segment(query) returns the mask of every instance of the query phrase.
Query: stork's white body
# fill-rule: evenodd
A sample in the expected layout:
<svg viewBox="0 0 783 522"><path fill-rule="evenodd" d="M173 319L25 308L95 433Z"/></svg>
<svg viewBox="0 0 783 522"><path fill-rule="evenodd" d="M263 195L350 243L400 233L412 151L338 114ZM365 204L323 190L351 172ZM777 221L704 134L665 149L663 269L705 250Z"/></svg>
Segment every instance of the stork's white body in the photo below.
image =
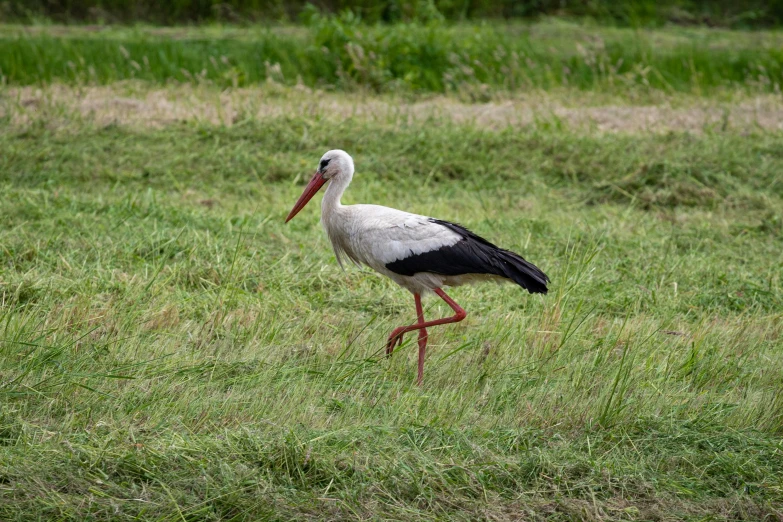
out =
<svg viewBox="0 0 783 522"><path fill-rule="evenodd" d="M342 266L344 257L357 264L364 264L412 292L421 294L445 286L457 286L481 277L477 275L448 276L430 272L419 272L410 276L397 274L385 267L390 263L427 252L454 245L462 239L458 234L441 225L431 222L428 217L409 213L386 207L374 205L341 205L335 206L324 204L322 208L322 222L333 247L338 261Z"/></svg>

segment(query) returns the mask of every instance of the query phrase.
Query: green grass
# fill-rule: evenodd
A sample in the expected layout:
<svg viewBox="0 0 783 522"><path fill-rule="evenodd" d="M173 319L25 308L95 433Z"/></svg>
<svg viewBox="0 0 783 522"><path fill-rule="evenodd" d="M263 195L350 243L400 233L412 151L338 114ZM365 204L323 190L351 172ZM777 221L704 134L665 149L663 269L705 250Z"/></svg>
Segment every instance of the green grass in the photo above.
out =
<svg viewBox="0 0 783 522"><path fill-rule="evenodd" d="M493 130L441 120L411 121L404 115L375 118L300 114L262 119L240 113L231 127L175 123L161 128L99 127L79 115L41 113L22 124L14 121L11 103L0 138L0 512L2 520L250 520L329 519L778 520L783 513L783 356L783 135L773 132L739 133L708 128L704 134L589 134L545 121L527 128ZM541 266L553 280L549 296L530 296L516 287L491 285L456 288L449 293L469 312L464 323L432 329L424 387L415 387L416 344L410 339L389 361L381 356L388 331L415 318L412 296L368 270L338 269L312 204L286 226L283 220L323 151L336 146L353 153L358 171L346 201L379 203L460 222ZM429 318L449 313L436 299L424 302Z"/></svg>
<svg viewBox="0 0 783 522"><path fill-rule="evenodd" d="M432 93L456 92L481 101L496 92L547 90L564 88L621 93L650 91L704 95L733 90L752 92L779 92L783 77L783 39L779 32L748 33L691 29L640 31L625 29L605 29L555 21L532 25L489 23L479 25L407 24L368 27L349 17L314 18L310 26L270 29L261 27L158 30L152 28L89 30L43 26L31 29L5 25L0 38L0 74L6 84L39 85L57 82L80 84L108 84L119 80L138 79L159 83L181 82L232 87L252 85L263 81L349 91Z"/></svg>

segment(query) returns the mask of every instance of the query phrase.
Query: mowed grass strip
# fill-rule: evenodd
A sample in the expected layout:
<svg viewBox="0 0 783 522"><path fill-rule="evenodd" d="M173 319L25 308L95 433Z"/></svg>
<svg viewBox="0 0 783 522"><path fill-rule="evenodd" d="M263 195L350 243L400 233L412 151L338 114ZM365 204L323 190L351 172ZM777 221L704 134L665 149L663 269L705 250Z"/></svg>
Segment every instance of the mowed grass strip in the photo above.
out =
<svg viewBox="0 0 783 522"><path fill-rule="evenodd" d="M473 100L484 100L498 92L569 87L588 91L597 90L634 95L647 92L681 92L704 95L732 90L779 93L783 75L783 39L778 31L752 33L690 29L633 30L604 28L552 21L536 24L485 23L474 25L419 24L365 25L351 17L314 17L308 26L275 28L255 27L247 29L217 27L201 29L102 28L83 31L77 28L4 26L0 28L0 80L14 85L38 85L60 82L79 84L108 84L119 80L138 79L159 83L173 82L238 87L267 82L352 91L427 93L453 92Z"/></svg>
<svg viewBox="0 0 783 522"><path fill-rule="evenodd" d="M154 129L96 126L81 118L58 130L41 119L4 127L0 135L0 382L0 518L240 520L307 518L540 519L774 519L781 516L783 405L781 394L783 231L783 142L779 133L736 134L586 135L553 125L497 132L454 122L290 117L243 119L232 127L187 124ZM408 342L388 361L381 356L388 331L414 318L411 296L368 270L338 269L312 205L286 226L282 221L323 151L338 146L353 153L358 170L345 202L374 202L457 221L540 265L554 281L549 296L530 296L514 286L483 285L450 292L470 315L462 324L432 330L424 388L415 388L415 343ZM447 308L427 300L427 316L445 316Z"/></svg>

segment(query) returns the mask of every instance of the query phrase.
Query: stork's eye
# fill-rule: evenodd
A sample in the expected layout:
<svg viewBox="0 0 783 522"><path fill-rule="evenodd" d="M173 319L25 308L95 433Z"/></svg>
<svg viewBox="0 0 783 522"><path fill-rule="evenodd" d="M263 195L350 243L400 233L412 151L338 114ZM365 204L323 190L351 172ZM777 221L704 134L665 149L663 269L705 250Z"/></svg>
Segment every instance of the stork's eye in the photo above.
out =
<svg viewBox="0 0 783 522"><path fill-rule="evenodd" d="M322 159L320 163L320 170L322 170L326 168L330 161L330 159Z"/></svg>

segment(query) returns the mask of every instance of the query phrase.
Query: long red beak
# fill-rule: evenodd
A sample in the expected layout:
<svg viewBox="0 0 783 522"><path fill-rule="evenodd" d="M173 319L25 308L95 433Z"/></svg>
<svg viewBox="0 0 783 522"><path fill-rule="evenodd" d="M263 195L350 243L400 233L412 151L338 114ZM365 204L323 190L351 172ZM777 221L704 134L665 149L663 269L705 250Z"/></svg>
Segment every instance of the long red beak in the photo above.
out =
<svg viewBox="0 0 783 522"><path fill-rule="evenodd" d="M302 208L304 208L309 201L327 181L319 171L316 172L308 184L285 220L286 223L292 219Z"/></svg>

